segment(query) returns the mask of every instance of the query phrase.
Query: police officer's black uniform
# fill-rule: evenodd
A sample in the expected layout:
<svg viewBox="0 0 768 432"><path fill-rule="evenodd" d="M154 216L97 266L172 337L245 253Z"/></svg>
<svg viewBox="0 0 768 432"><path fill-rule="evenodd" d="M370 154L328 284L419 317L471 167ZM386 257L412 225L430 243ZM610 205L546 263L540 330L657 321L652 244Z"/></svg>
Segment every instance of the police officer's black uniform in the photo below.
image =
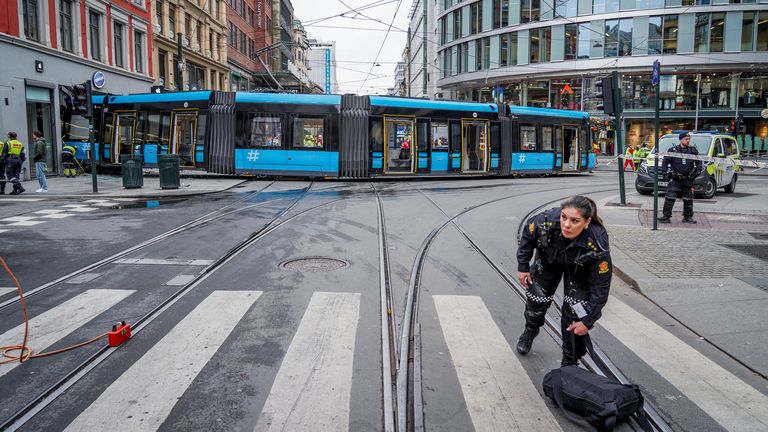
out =
<svg viewBox="0 0 768 432"><path fill-rule="evenodd" d="M587 352L583 336L575 336L566 330L573 322L580 321L590 329L601 316L601 312L608 299L612 273L607 231L601 226L593 222L574 240L563 238L560 227L561 208L553 208L530 218L522 235L517 253L518 272L530 272L533 279L526 292L526 306L525 310L526 328L518 344L518 351L524 354L529 350L533 339L545 321L545 314L552 301L557 287L564 275L565 292L561 321L562 335L563 365L574 364ZM573 307L578 302L587 314L580 319ZM536 254L532 270L529 265L535 250Z"/></svg>
<svg viewBox="0 0 768 432"><path fill-rule="evenodd" d="M657 220L663 223L668 223L672 215L672 211L677 197L681 194L683 202L683 222L690 223L696 223L693 217L694 180L702 172L702 162L697 160L678 158L667 156L663 161L661 171L668 182L662 214L662 217ZM689 155L699 155L698 150L690 143L686 148L680 144L668 150L668 153L677 153ZM684 133L679 135L681 140L686 136L691 136Z"/></svg>
<svg viewBox="0 0 768 432"><path fill-rule="evenodd" d="M5 170L8 151L4 142L0 142L0 195L5 194L6 182Z"/></svg>

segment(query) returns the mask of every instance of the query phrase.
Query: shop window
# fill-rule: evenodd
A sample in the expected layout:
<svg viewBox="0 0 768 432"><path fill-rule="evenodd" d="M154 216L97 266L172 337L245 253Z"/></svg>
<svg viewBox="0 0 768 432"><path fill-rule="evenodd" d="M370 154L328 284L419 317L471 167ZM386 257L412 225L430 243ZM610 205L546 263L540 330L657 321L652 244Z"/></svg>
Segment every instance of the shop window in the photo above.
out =
<svg viewBox="0 0 768 432"><path fill-rule="evenodd" d="M522 151L537 151L536 140L536 127L532 125L520 125L520 147Z"/></svg>
<svg viewBox="0 0 768 432"><path fill-rule="evenodd" d="M768 107L768 76L762 77L742 77L739 81L739 95L738 99L739 107L745 107L764 108Z"/></svg>
<svg viewBox="0 0 768 432"><path fill-rule="evenodd" d="M550 87L550 106L554 108L561 109L577 110L580 109L582 89L581 90L582 80L580 79L575 79L571 80L552 80Z"/></svg>
<svg viewBox="0 0 768 432"><path fill-rule="evenodd" d="M768 12L759 12L757 30L756 47L757 51L768 51Z"/></svg>
<svg viewBox="0 0 768 432"><path fill-rule="evenodd" d="M525 105L533 107L544 108L549 107L550 103L549 98L549 81L545 80L539 81L532 81L525 83L524 92L523 96Z"/></svg>
<svg viewBox="0 0 768 432"><path fill-rule="evenodd" d="M703 76L700 85L700 95L699 102L702 109L712 108L719 109L734 109L731 103L731 83L733 79L728 75L714 75L709 75Z"/></svg>
<svg viewBox="0 0 768 432"><path fill-rule="evenodd" d="M649 17L648 42L648 54L652 55L655 54L662 54L662 45L663 41L662 34L662 25L663 17L659 16L655 16L653 17Z"/></svg>
<svg viewBox="0 0 768 432"><path fill-rule="evenodd" d="M250 113L251 120L250 143L250 147L280 148L282 144L281 140L282 136L282 122L280 117L275 115Z"/></svg>
<svg viewBox="0 0 768 432"><path fill-rule="evenodd" d="M621 78L622 92L622 107L626 110L652 110L654 101L653 88L649 75L626 75Z"/></svg>
<svg viewBox="0 0 768 432"><path fill-rule="evenodd" d="M296 117L294 121L293 129L294 133L294 138L292 144L292 149L321 149L325 147L325 143L324 122L323 118L316 118Z"/></svg>

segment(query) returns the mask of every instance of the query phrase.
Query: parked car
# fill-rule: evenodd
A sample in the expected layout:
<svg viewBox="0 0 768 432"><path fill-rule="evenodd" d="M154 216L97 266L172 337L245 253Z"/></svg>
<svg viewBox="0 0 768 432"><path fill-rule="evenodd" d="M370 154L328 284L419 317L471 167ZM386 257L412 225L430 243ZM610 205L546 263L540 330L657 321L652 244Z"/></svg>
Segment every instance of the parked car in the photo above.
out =
<svg viewBox="0 0 768 432"><path fill-rule="evenodd" d="M739 164L730 164L723 161L703 161L703 171L694 181L694 194L709 199L713 198L718 188L723 188L726 193L734 193L740 168ZM691 134L691 144L697 148L700 156L723 157L730 156L735 159L740 159L740 150L735 139L731 136L717 133L706 133L699 132ZM654 173L656 168L654 156L656 152L655 147L646 159L641 164L637 172L635 184L637 191L642 194L651 194L653 190ZM678 134L667 134L660 138L658 146L663 154L679 143ZM659 189L664 190L667 184L660 171L659 176ZM659 164L662 165L663 155L659 159Z"/></svg>

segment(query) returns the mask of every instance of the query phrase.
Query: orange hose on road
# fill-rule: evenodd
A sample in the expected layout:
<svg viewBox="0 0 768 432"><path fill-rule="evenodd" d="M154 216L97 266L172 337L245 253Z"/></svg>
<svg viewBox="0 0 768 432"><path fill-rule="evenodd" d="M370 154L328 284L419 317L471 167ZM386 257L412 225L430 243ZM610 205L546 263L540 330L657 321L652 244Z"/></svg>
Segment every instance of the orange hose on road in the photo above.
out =
<svg viewBox="0 0 768 432"><path fill-rule="evenodd" d="M44 357L68 351L94 342L106 336L106 333L84 342L79 343L71 346L48 352L37 354L33 354L33 350L26 345L28 338L28 317L25 299L21 285L2 257L0 255L0 263L6 272L12 279L17 289L24 318L24 333L22 343L17 345L0 346L0 352L7 359L0 361L0 365L16 361L23 362L30 359ZM19 351L18 355L10 354L15 351Z"/></svg>

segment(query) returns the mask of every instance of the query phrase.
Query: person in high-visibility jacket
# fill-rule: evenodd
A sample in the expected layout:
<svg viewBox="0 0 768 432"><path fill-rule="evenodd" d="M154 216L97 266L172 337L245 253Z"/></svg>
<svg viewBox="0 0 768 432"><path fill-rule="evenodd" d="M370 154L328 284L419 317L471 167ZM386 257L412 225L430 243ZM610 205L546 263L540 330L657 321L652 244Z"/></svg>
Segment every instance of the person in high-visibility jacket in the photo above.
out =
<svg viewBox="0 0 768 432"><path fill-rule="evenodd" d="M65 177L75 177L77 173L76 169L74 168L75 164L75 160L76 148L73 146L68 144L63 147L61 154L62 163L64 167L64 173Z"/></svg>
<svg viewBox="0 0 768 432"><path fill-rule="evenodd" d="M635 167L633 159L633 155L635 151L635 150L632 144L629 144L625 152L625 156L623 168L625 172L626 171L628 165L634 172Z"/></svg>
<svg viewBox="0 0 768 432"><path fill-rule="evenodd" d="M20 176L22 164L26 157L23 143L17 140L17 136L16 132L8 132L8 140L3 147L0 159L5 159L5 178L13 184L13 189L10 195L17 195L22 193L26 190L22 186Z"/></svg>
<svg viewBox="0 0 768 432"><path fill-rule="evenodd" d="M635 167L635 171L637 171L644 160L649 156L650 150L647 143L644 142L640 148L636 149L633 155L633 159Z"/></svg>

